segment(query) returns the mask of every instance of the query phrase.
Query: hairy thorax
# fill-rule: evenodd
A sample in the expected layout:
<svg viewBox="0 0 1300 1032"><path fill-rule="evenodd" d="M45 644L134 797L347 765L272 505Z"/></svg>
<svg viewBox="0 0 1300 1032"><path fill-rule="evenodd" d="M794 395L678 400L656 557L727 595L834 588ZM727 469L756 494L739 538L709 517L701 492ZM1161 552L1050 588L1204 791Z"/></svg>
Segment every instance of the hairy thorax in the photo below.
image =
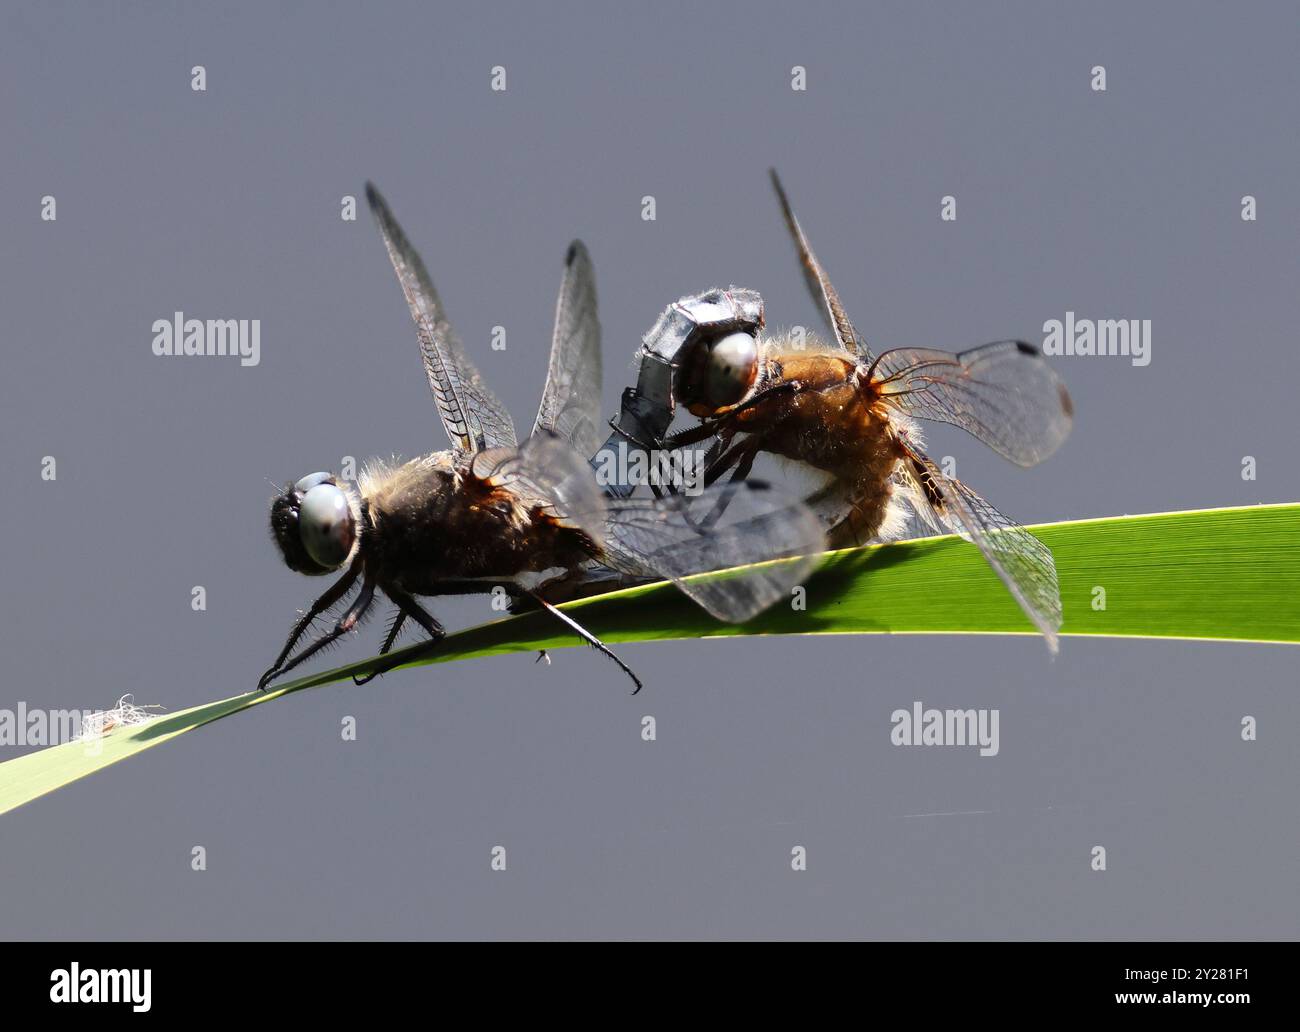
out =
<svg viewBox="0 0 1300 1032"><path fill-rule="evenodd" d="M876 536L886 522L893 489L891 478L903 453L891 430L890 417L858 376L856 357L840 349L810 344L801 349L783 348L778 340L765 345L762 371L755 393L773 390L783 384L790 384L761 403L736 413L734 429L762 437L764 451L805 464L831 475L844 510L841 519L832 522L832 530L844 528L831 539L838 544L862 543Z"/></svg>
<svg viewBox="0 0 1300 1032"><path fill-rule="evenodd" d="M362 487L371 526L363 534L362 546L368 567L381 582L389 581L413 594L438 594L447 581L510 582L521 574L571 566L589 557L591 546L583 534L526 504L509 492L477 480L455 465L449 452L419 458L396 469L369 470Z"/></svg>

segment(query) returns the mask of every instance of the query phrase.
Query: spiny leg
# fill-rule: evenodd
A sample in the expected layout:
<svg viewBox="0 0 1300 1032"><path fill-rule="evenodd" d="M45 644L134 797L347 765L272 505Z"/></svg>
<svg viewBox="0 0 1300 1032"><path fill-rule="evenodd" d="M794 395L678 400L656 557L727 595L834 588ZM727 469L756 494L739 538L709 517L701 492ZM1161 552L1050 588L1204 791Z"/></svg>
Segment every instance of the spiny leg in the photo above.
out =
<svg viewBox="0 0 1300 1032"><path fill-rule="evenodd" d="M746 400L717 416L702 418L698 425L667 434L659 441L659 446L665 448L676 448L686 444L698 443L715 435L729 443L732 436L741 428L737 417L754 408L768 404L773 398L788 394L797 394L802 388L802 382L793 380L787 380L770 387L762 389Z"/></svg>
<svg viewBox="0 0 1300 1032"><path fill-rule="evenodd" d="M445 629L407 592L392 585L385 585L384 592L399 608L402 617L394 623L396 628L408 616L429 633L430 639L412 651L396 656L390 655L387 661L380 664L362 680L353 679L359 684L364 684L404 663L408 662L432 652L446 635ZM380 654L387 654L396 630L390 630L390 639Z"/></svg>
<svg viewBox="0 0 1300 1032"><path fill-rule="evenodd" d="M726 451L710 469L705 479L705 486L712 486L730 467L735 467L727 484L740 484L750 473L759 449L759 440L755 438L747 438ZM711 529L721 518L730 504L735 491L724 491L707 515L697 522L691 521L701 533ZM690 519L688 513L685 518Z"/></svg>
<svg viewBox="0 0 1300 1032"><path fill-rule="evenodd" d="M725 443L721 436L712 435L713 440L705 451L698 468L705 473L704 486L711 482L707 478L707 471L720 461L720 456L725 450ZM681 452L681 440L675 440L672 447L664 447L664 451ZM674 495L678 493L678 485L670 481L667 487L667 494ZM687 489L692 486L699 486L699 480L695 484L683 483L682 488ZM696 441L686 443L699 443L709 438L705 436L700 438ZM663 497L656 488L655 493L657 497ZM707 427L711 432L717 428L713 426ZM685 468L684 461L681 468Z"/></svg>
<svg viewBox="0 0 1300 1032"><path fill-rule="evenodd" d="M758 448L757 438L747 438L729 449L709 467L705 477L705 486L711 485L732 467L736 467L730 480L743 480L751 470Z"/></svg>
<svg viewBox="0 0 1300 1032"><path fill-rule="evenodd" d="M746 480L750 473L759 450L759 438L752 438L736 447L738 458L733 472L728 482L738 484ZM706 518L706 525L710 526L722 517L733 495L729 493L719 500L713 514Z"/></svg>
<svg viewBox="0 0 1300 1032"><path fill-rule="evenodd" d="M610 658L629 676L635 685L632 695L637 694L643 686L639 678L624 662L593 634L585 629L574 619L533 591L532 596L549 612L568 626L593 648Z"/></svg>
<svg viewBox="0 0 1300 1032"><path fill-rule="evenodd" d="M391 649L407 617L407 613L399 607L395 615L379 654L386 655ZM362 677L353 676L354 683L358 686L364 685L379 675L377 671Z"/></svg>
<svg viewBox="0 0 1300 1032"><path fill-rule="evenodd" d="M271 667L263 676L259 683L259 688L264 687L280 670L283 663L301 637L314 620L334 605L349 591L361 570L361 563L354 563L347 573L318 598L294 626L284 646Z"/></svg>
<svg viewBox="0 0 1300 1032"><path fill-rule="evenodd" d="M615 429L637 448L646 453L678 451L684 445L700 443L717 436L719 421L713 420L649 442L644 441L613 424ZM655 478L648 485L656 498L662 498L666 495L675 495L678 491L678 486L672 482L662 485ZM721 440L713 440L704 456L702 467L706 470L715 461L724 444Z"/></svg>
<svg viewBox="0 0 1300 1032"><path fill-rule="evenodd" d="M283 664L266 672L258 683L259 690L264 690L271 681L296 667L310 657L355 627L357 623L373 601L374 583L367 579L363 583L359 596L340 618L333 629Z"/></svg>

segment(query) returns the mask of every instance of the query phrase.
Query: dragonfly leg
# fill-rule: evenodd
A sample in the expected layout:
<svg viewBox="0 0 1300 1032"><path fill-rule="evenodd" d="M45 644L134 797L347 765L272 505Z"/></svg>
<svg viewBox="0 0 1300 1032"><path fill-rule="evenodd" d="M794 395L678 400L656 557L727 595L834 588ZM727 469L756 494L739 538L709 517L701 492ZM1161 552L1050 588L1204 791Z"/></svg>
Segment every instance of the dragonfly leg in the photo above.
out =
<svg viewBox="0 0 1300 1032"><path fill-rule="evenodd" d="M389 653L407 617L406 611L399 608L393 619L389 630L379 654L384 655ZM354 685L360 686L370 682L377 676L379 672L373 672L363 677L353 676Z"/></svg>
<svg viewBox="0 0 1300 1032"><path fill-rule="evenodd" d="M258 690L265 690L270 682L291 670L354 628L373 601L374 585L372 581L365 580L358 597L339 619L333 629L318 639L289 660L280 662L265 673L259 681Z"/></svg>
<svg viewBox="0 0 1300 1032"><path fill-rule="evenodd" d="M364 684L402 664L424 656L434 651L446 635L445 629L408 593L392 585L386 585L383 590L399 608L399 614L380 654L389 656L387 661L380 664L365 677L358 679L354 676L354 683ZM406 618L410 618L425 630L430 639L413 649L394 656L388 652L399 628Z"/></svg>
<svg viewBox="0 0 1300 1032"><path fill-rule="evenodd" d="M592 647L614 661L629 677L635 685L632 695L637 694L643 686L639 678L624 662L593 634L584 628L570 616L535 593L532 596L550 613L570 628Z"/></svg>

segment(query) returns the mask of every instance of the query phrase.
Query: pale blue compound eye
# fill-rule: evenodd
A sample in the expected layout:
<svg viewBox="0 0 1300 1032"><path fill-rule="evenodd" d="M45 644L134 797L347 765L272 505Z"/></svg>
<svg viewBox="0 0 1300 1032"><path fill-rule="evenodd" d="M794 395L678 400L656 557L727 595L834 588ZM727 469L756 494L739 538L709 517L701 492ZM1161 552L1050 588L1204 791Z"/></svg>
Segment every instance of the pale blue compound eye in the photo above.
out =
<svg viewBox="0 0 1300 1032"><path fill-rule="evenodd" d="M298 493L304 494L314 487L330 480L332 475L327 472L318 472L301 478L294 486L294 491Z"/></svg>
<svg viewBox="0 0 1300 1032"><path fill-rule="evenodd" d="M307 490L299 509L299 533L304 549L315 562L328 569L341 565L351 551L355 536L352 516L345 493L334 484L318 483ZM309 477L299 482L300 485L313 478Z"/></svg>

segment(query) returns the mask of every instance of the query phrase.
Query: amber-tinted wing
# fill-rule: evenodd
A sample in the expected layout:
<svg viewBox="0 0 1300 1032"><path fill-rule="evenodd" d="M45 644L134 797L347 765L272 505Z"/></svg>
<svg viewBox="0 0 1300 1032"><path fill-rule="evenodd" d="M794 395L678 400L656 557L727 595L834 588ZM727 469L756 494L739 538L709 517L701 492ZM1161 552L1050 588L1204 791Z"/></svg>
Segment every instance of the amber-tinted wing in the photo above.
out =
<svg viewBox="0 0 1300 1032"><path fill-rule="evenodd" d="M1031 467L1054 453L1071 431L1073 412L1072 403L1063 383L1036 346L1022 341L1000 341L955 354L929 349L898 349L883 353L868 374L874 390L893 407L910 416L945 422L961 427L1006 458L1023 467Z"/></svg>
<svg viewBox="0 0 1300 1032"><path fill-rule="evenodd" d="M566 256L566 268L559 295L547 379L533 432L550 431L572 444L581 455L590 456L597 450L603 438L600 402L602 376L600 338L594 270L589 254L581 241L573 241Z"/></svg>
<svg viewBox="0 0 1300 1032"><path fill-rule="evenodd" d="M780 600L790 598L791 589L808 575L825 546L821 524L804 504L758 480L717 484L696 495L676 494L657 499L607 499L605 561L616 570L636 576L669 579L714 617L727 622L744 622ZM690 580L692 575L732 569L758 563L766 565L707 580Z"/></svg>
<svg viewBox="0 0 1300 1032"><path fill-rule="evenodd" d="M787 226L793 238L807 285L815 303L819 305L838 344L843 348L856 354L862 362L870 364L873 358L867 343L855 330L834 288L811 248L790 204L782 184L775 170L771 168L770 174Z"/></svg>
<svg viewBox="0 0 1300 1032"><path fill-rule="evenodd" d="M1055 654L1062 613L1057 576L1051 551L1027 531L957 480L945 476L929 458L919 451L908 447L908 473L916 486L912 496L919 505L928 507L938 523L966 537L977 546L1034 625L1045 636L1050 650Z"/></svg>
<svg viewBox="0 0 1300 1032"><path fill-rule="evenodd" d="M513 446L516 442L515 428L508 412L484 383L480 374L465 353L464 348L446 316L445 311L419 254L411 245L382 197L372 183L366 183L367 197L414 320L427 377L443 423L454 447L458 453L473 452L488 448Z"/></svg>

